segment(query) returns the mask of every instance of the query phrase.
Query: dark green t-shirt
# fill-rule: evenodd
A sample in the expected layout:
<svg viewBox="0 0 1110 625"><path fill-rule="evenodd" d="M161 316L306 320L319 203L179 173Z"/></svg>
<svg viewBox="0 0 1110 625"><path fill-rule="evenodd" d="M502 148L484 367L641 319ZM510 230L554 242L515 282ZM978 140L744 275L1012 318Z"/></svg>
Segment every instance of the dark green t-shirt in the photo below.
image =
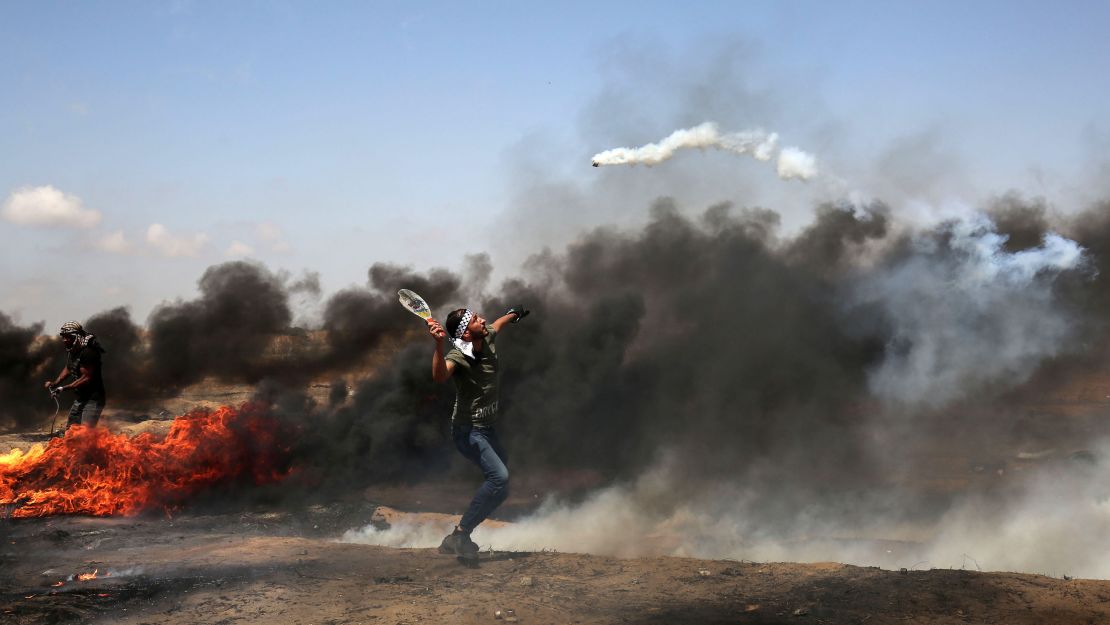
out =
<svg viewBox="0 0 1110 625"><path fill-rule="evenodd" d="M490 426L498 419L498 363L495 342L497 332L490 326L481 351L475 351L475 358L469 358L455 346L445 354L445 359L455 364L452 377L457 393L452 420L469 419L472 424L479 426Z"/></svg>

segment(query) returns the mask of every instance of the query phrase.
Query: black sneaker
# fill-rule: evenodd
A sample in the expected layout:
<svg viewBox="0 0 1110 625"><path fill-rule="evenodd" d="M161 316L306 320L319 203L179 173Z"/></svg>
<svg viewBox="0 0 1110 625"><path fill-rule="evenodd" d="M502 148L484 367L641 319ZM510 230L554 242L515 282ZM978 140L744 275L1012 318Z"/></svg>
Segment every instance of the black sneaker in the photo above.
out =
<svg viewBox="0 0 1110 625"><path fill-rule="evenodd" d="M477 554L479 550L479 546L471 540L470 535L456 530L444 538L438 549L439 553L444 554L453 554L463 556L468 556Z"/></svg>
<svg viewBox="0 0 1110 625"><path fill-rule="evenodd" d="M476 555L480 549L478 544L477 544L471 539L470 534L460 534L460 547L459 555L469 555L473 554Z"/></svg>
<svg viewBox="0 0 1110 625"><path fill-rule="evenodd" d="M453 532L443 539L438 549L439 553L444 554L458 554L460 549L460 540L461 534Z"/></svg>

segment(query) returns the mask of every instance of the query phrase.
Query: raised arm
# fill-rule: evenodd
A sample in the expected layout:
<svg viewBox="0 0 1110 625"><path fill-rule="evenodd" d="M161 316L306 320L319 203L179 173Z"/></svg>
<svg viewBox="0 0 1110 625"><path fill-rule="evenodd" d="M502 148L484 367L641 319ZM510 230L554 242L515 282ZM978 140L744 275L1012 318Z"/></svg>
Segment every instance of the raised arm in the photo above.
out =
<svg viewBox="0 0 1110 625"><path fill-rule="evenodd" d="M519 305L512 308L502 316L492 322L492 326L494 330L500 332L503 326L509 323L515 323L530 313L530 311L524 308L523 305Z"/></svg>
<svg viewBox="0 0 1110 625"><path fill-rule="evenodd" d="M445 381L451 377L455 363L445 359L444 354L444 344L446 333L438 322L433 319L428 319L429 333L435 341L435 348L432 358L432 378L434 382L440 383Z"/></svg>

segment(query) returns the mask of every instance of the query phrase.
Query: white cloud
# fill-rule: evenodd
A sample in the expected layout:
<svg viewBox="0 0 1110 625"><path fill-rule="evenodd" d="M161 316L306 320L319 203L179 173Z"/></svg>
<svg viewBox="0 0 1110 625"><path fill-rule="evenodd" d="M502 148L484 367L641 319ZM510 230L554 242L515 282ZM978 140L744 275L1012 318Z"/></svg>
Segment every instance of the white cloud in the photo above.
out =
<svg viewBox="0 0 1110 625"><path fill-rule="evenodd" d="M225 255L229 257L243 257L252 255L254 253L254 249L250 246L240 241L234 240L225 252Z"/></svg>
<svg viewBox="0 0 1110 625"><path fill-rule="evenodd" d="M208 236L202 232L191 235L172 235L164 225L155 223L148 228L146 238L148 244L163 255L169 257L196 256L208 241Z"/></svg>
<svg viewBox="0 0 1110 625"><path fill-rule="evenodd" d="M95 247L102 251L119 254L126 254L131 252L133 248L131 244L126 238L123 231L116 231L102 237L95 242Z"/></svg>
<svg viewBox="0 0 1110 625"><path fill-rule="evenodd" d="M93 227L101 221L102 215L99 211L84 207L80 198L63 192L50 185L35 187L24 187L16 190L7 198L0 213L6 220L20 225L35 226L54 226L78 228L86 228Z"/></svg>
<svg viewBox="0 0 1110 625"><path fill-rule="evenodd" d="M271 222L261 222L256 229L256 234L260 240L268 244L269 249L274 252L282 253L291 251L291 246L284 238L284 234L281 228L277 225Z"/></svg>

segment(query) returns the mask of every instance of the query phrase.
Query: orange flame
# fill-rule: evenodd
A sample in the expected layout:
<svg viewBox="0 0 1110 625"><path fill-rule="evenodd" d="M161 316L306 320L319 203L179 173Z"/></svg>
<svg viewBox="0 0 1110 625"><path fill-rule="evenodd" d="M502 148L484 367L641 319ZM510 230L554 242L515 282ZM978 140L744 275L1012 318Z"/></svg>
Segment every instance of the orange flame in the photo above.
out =
<svg viewBox="0 0 1110 625"><path fill-rule="evenodd" d="M63 438L51 440L47 446L35 445L25 452L18 449L0 456L0 504L16 505L12 517L32 517L58 514L129 515L152 509L174 510L197 493L219 483L244 480L259 484L276 482L288 474L288 449L283 431L262 405L247 403L236 409L226 406L210 412L200 408L175 419L164 439L145 432L134 437L112 434L103 428L70 427Z"/></svg>
<svg viewBox="0 0 1110 625"><path fill-rule="evenodd" d="M76 578L79 581L89 581L97 578L98 569L94 569L94 571L90 573L86 573L78 574Z"/></svg>

